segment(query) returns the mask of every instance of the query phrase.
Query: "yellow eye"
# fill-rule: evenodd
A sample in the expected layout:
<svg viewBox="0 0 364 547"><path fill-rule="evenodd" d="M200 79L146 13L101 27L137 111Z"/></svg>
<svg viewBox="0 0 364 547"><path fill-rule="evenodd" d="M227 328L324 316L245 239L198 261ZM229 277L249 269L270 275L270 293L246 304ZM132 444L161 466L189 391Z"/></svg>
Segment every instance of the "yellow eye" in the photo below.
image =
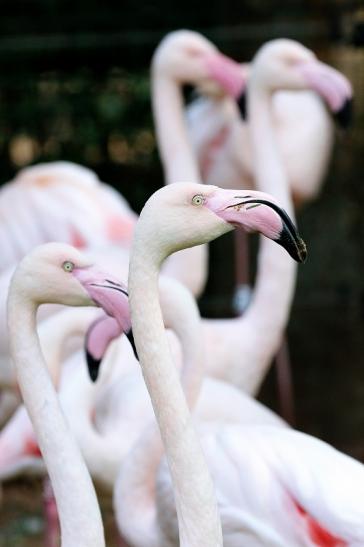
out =
<svg viewBox="0 0 364 547"><path fill-rule="evenodd" d="M204 203L205 199L203 195L198 195L200 194L196 195L192 198L192 204L197 206L201 206Z"/></svg>
<svg viewBox="0 0 364 547"><path fill-rule="evenodd" d="M68 272L72 272L74 268L74 264L70 261L67 261L63 262L62 266L64 270L64 271Z"/></svg>

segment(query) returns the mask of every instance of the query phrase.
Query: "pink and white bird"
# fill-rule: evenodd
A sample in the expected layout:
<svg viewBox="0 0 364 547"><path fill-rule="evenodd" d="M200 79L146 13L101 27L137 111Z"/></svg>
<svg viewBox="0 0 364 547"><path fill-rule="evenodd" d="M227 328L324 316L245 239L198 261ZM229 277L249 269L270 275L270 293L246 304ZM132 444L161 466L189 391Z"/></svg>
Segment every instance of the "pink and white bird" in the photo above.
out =
<svg viewBox="0 0 364 547"><path fill-rule="evenodd" d="M110 244L129 247L137 216L123 197L110 186L101 182L93 171L82 166L65 161L40 164L22 169L13 180L1 187L0 194L0 243L2 251L1 271L10 266L14 266L24 255L37 245L51 241L58 241L68 243L80 248Z"/></svg>
<svg viewBox="0 0 364 547"><path fill-rule="evenodd" d="M203 181L197 161L197 157L192 148L184 113L184 102L182 88L184 84L198 85L207 82L211 85L217 85L229 94L238 95L244 84L242 80L240 66L229 58L221 54L213 44L197 33L189 31L177 31L169 34L161 41L153 56L151 69L152 77L152 102L158 148L164 171L166 184L188 181L199 183ZM182 251L168 258L164 272L181 281L197 296L203 291L207 277L207 246L202 246Z"/></svg>
<svg viewBox="0 0 364 547"><path fill-rule="evenodd" d="M161 489L158 511L161 528L155 530L158 543L135 543L135 545L221 545L235 547L243 545L260 546L358 547L364 543L364 512L360 501L364 494L364 466L313 437L289 429L215 424L201 430L204 460L193 430L193 425L166 344L158 297L157 282L160 265L166 256L182 247L205 243L239 226L249 230L254 219L260 218L268 232L287 244L292 254L302 261L307 251L287 218L271 200L259 198L256 193L247 191L238 196L236 191L194 184L179 184L166 187L158 191L148 201L138 220L131 257L129 283L129 297L135 343L162 436L171 476L161 467L157 488ZM296 46L302 62L311 62L312 57L306 49ZM176 504L179 532L175 515L169 513L173 497ZM222 536L219 526L219 513L222 524ZM214 490L210 481L208 471L212 475ZM214 501L214 491L217 497L217 507ZM297 80L301 74L299 66Z"/></svg>
<svg viewBox="0 0 364 547"><path fill-rule="evenodd" d="M244 314L236 319L204 320L205 337L207 341L207 374L229 381L253 394L257 392L276 352L279 348L288 319L292 301L296 276L296 266L274 245L262 238L259 249L256 282L250 305ZM272 110L272 101L276 90L284 89L293 91L307 90L322 94L320 99L339 113L351 97L351 87L347 80L338 72L317 60L314 54L298 43L290 40L275 40L266 44L260 49L252 63L247 93L247 104L249 115L248 133L253 157L253 170L256 188L274 195L292 217L293 209L288 173L279 150Z"/></svg>
<svg viewBox="0 0 364 547"><path fill-rule="evenodd" d="M95 268L83 255L73 248L63 244L53 243L36 248L22 260L15 272L10 285L8 300L8 321L11 352L16 369L20 389L35 430L39 444L53 487L59 512L63 547L103 547L105 543L101 516L93 486L90 477L77 446L67 426L41 352L40 345L36 330L36 320L37 308L45 302L76 306L102 305L106 312L112 312L118 307L122 310L124 306L126 290L108 275ZM115 305L117 299L119 304Z"/></svg>

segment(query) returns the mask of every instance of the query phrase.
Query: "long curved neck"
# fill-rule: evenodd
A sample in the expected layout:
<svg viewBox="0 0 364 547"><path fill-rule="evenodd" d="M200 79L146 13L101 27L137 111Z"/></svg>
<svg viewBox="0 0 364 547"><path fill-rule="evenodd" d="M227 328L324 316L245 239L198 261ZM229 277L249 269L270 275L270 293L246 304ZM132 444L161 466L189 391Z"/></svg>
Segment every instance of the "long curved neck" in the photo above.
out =
<svg viewBox="0 0 364 547"><path fill-rule="evenodd" d="M154 118L159 150L163 165L166 183L184 182L188 181L193 182L201 182L197 161L194 155L189 139L184 114L184 105L180 85L171 78L159 75L155 69L152 75L152 95Z"/></svg>
<svg viewBox="0 0 364 547"><path fill-rule="evenodd" d="M184 109L183 98L179 83L170 78L160 75L155 68L152 72L152 96L153 110L159 151L162 161L166 184L181 182L191 182L202 183L196 156L193 152L184 115ZM167 260L163 271L177 279L190 288L195 296L201 294L206 282L207 275L208 249L207 245L201 245L175 253Z"/></svg>
<svg viewBox="0 0 364 547"><path fill-rule="evenodd" d="M135 533L139 540L143 536L145 544L151 547L157 547L163 543L163 536L159 525L156 495L156 477L164 451L159 431L154 424L148 426L142 433L123 463L121 474L116 491L116 505L115 509L121 529L133 544ZM183 366L181 372L181 381L189 408L193 410L202 386L204 367L201 321L196 303L189 291L177 283L165 279L160 285L160 301L165 325L173 330L179 340L182 350ZM144 514L141 523L139 514Z"/></svg>
<svg viewBox="0 0 364 547"><path fill-rule="evenodd" d="M181 546L215 546L222 545L222 534L213 485L192 423L192 419L179 380L177 371L171 359L164 330L164 326L158 296L158 276L163 257L159 254L158 249L148 237L148 226L144 226L142 214L137 227L131 255L129 274L129 296L134 337L144 377L151 399L165 449L172 478L179 525L180 542Z"/></svg>
<svg viewBox="0 0 364 547"><path fill-rule="evenodd" d="M67 427L53 386L44 362L36 330L36 305L26 298L25 294L17 290L15 282L9 290L8 309L8 319L11 354L16 368L20 390L32 421L39 444L50 476L55 495L60 518L63 547L103 547L105 543L101 516L95 492L89 474L83 461L80 452Z"/></svg>
<svg viewBox="0 0 364 547"><path fill-rule="evenodd" d="M271 357L278 348L285 327L287 322L293 296L296 274L296 265L283 249L263 236L260 241L256 282L252 301L242 321L251 321L254 325L258 337L261 332L261 341L255 338L256 350L264 358L260 360L262 367L262 372L269 366ZM257 190L268 192L278 199L291 217L294 215L288 180L277 147L271 116L271 96L257 85L250 86L248 97L249 129L252 145L254 171Z"/></svg>

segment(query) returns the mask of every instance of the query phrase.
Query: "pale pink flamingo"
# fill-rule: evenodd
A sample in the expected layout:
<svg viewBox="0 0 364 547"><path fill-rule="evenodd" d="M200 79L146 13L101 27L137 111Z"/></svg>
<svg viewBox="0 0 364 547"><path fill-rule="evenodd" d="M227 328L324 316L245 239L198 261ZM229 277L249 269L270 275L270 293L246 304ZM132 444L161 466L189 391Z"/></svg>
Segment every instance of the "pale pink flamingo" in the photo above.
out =
<svg viewBox="0 0 364 547"><path fill-rule="evenodd" d="M331 156L334 139L334 125L331 107L327 108L326 99L312 89L300 90L287 90L277 87L271 97L271 122L274 128L278 149L292 194L295 205L301 205L317 197L325 178ZM211 184L217 183L230 188L258 188L254 175L253 152L247 119L241 118L235 96L215 92L211 93L205 85L205 96L191 103L187 109L187 118L192 146L198 157L199 166L205 182ZM248 270L238 263L237 284L235 296L235 307L238 312L245 311L252 295ZM350 112L351 90L341 110L333 112L334 116L345 121L345 116ZM242 64L241 69L242 80L247 83L251 70L251 64ZM290 294L288 290L287 298L282 304L282 312L288 319ZM240 261L248 262L247 252L238 251ZM332 78L333 70L327 67L326 74L328 78ZM241 246L242 242L240 237L236 244ZM272 306L270 310L277 310L276 306ZM346 86L351 89L349 81ZM277 321L277 331L280 324Z"/></svg>
<svg viewBox="0 0 364 547"><path fill-rule="evenodd" d="M157 483L158 513L160 529L155 531L158 543L145 541L142 530L133 545L175 545L186 542L190 545L218 545L222 542L217 529L206 528L209 522L216 522L215 510L211 501L211 490L203 478L204 462L197 459L198 449L192 431L192 422L168 353L158 299L157 281L160 265L168 254L185 246L206 243L239 225L249 229L259 214L260 221L273 239L285 240L294 256L304 259L305 248L287 217L278 210L268 210L274 202L259 198L255 191L239 192L192 184L167 186L155 193L145 205L137 225L131 257L129 280L129 295L136 348L152 400L167 456L171 475L161 466ZM264 546L358 547L364 543L364 516L361 501L364 494L364 466L313 437L286 428L214 424L200 427L204 452L214 482L222 524L225 547ZM300 74L316 69L310 63L317 63L308 50L297 45L296 54L298 60L296 85L305 85ZM144 448L144 454L140 450L134 466L144 463L146 455L154 457ZM143 492L149 495L154 486L149 482L140 493L140 505L144 506ZM176 502L179 531L173 510L173 496ZM202 491L210 495L210 513ZM256 59L257 67L264 56L264 50ZM190 405L199 394L195 392L189 400Z"/></svg>
<svg viewBox="0 0 364 547"><path fill-rule="evenodd" d="M239 75L234 64L221 66L214 74L214 92L217 97L214 103L200 100L195 108L190 107L197 115L191 133L187 136L182 111L182 96L176 85L187 81L211 88L212 81L201 66L197 74L197 66L214 46L196 33L181 31L169 35L158 48L156 57L163 69L156 70L154 88L157 129L163 162L167 172L167 181L190 180L218 181L224 185L239 188L253 185L253 146L248 127L240 118L235 100L246 84L250 68L242 67ZM206 335L208 339L208 374L229 380L250 393L256 394L274 355L279 348L290 311L295 281L295 265L286 260L276 260L279 250L262 242L259 258L254 298L247 316L241 315L237 320L206 321ZM285 90L283 85L272 94L272 122L277 139L277 145L286 175L285 182L291 189L295 200L312 199L318 191L326 171L332 146L333 134L332 121L325 102L327 97L317 89ZM333 87L344 77L329 67L320 66ZM255 187L274 193L274 187L269 187L270 180L255 179ZM338 108L345 106L351 97L350 83L346 81L346 94ZM176 268L184 272L183 255L175 258ZM186 271L203 272L203 268L192 267L186 257ZM289 195L285 191L284 205L291 210ZM268 313L265 305L266 297L273 302ZM192 148L198 153L199 165L191 153ZM235 352L235 344L242 345L243 353ZM198 180L198 165L203 173ZM245 278L242 292L246 295ZM174 76L174 86L168 80ZM188 179L188 168L193 178Z"/></svg>
<svg viewBox="0 0 364 547"><path fill-rule="evenodd" d="M116 307L123 308L126 292L122 286L105 280L111 278L99 271L75 249L66 245L52 243L35 249L22 260L15 272L10 285L8 300L8 321L11 353L15 364L20 389L26 406L33 423L39 443L51 480L58 506L62 536L62 546L105 546L102 522L97 500L91 480L78 448L65 423L52 382L46 368L41 351L36 329L36 313L39 306L46 302L51 302L74 306L102 305L107 312L113 311Z"/></svg>
<svg viewBox="0 0 364 547"><path fill-rule="evenodd" d="M167 186L155 193L147 202L137 224L131 255L129 273L129 294L134 336L140 362L160 430L171 473L179 523L180 544L192 546L222 545L222 537L213 488L192 423L175 368L171 362L164 330L158 295L158 277L160 266L166 257L180 248L207 242L233 229L232 223L238 223L248 230L259 230L265 235L284 245L295 258L303 260L307 251L288 216L265 194L258 192L241 193L238 197L235 191L222 190L215 187L181 183ZM169 229L171 224L176 230L175 234Z"/></svg>
<svg viewBox="0 0 364 547"><path fill-rule="evenodd" d="M15 267L8 267L0 276L0 388L5 388L7 391L16 389L16 383L15 372L10 360L8 339L6 325L6 296L10 280ZM94 246L83 251L88 259L96 263L103 263L106 269L113 272L121 279L127 279L129 252L125 247L108 244L103 246ZM50 345L49 358L52 359L52 347L59 346L57 339L58 335L64 331L65 341L67 337L67 320L61 317L53 322L50 319L52 315L59 314L61 307L54 305L47 305L40 308L38 317L41 321L40 334L41 338L43 338L42 330L45 328L44 339L53 340L53 336L55 336L54 346ZM5 419L9 415L5 403L10 399L11 395L7 394L4 398L4 404L2 404L2 395L0 395L0 420ZM73 310L73 314L76 320L77 315L86 314L85 310ZM16 400L12 396L10 411L16 407ZM77 330L77 326L73 324L75 329ZM42 322L46 319L50 321Z"/></svg>
<svg viewBox="0 0 364 547"><path fill-rule="evenodd" d="M257 393L273 357L278 349L287 323L293 295L296 273L295 265L287 259L277 246L262 238L260 245L258 269L255 288L250 305L244 315L236 319L218 320L205 320L204 325L207 342L207 373L229 381L253 394ZM277 198L289 214L293 214L292 201L289 190L289 179L279 152L272 115L271 103L275 90L300 88L315 91L333 112L338 112L351 97L351 88L349 82L340 73L320 62L310 53L312 60L310 64L301 63L299 51L306 51L297 42L286 40L276 40L266 44L260 51L258 68L252 65L249 82L254 78L254 86L248 97L249 124L248 128L254 162L253 165L256 187L260 190L270 193ZM302 64L302 74L299 81L299 66ZM259 70L259 77L254 76Z"/></svg>
<svg viewBox="0 0 364 547"><path fill-rule="evenodd" d="M0 241L2 252L1 270L13 265L35 246L48 241L59 241L72 244L77 247L84 248L93 245L104 245L111 242L129 247L134 225L137 217L124 198L111 187L101 182L93 171L82 166L70 162L60 161L31 166L21 170L13 180L3 186L0 191Z"/></svg>
<svg viewBox="0 0 364 547"><path fill-rule="evenodd" d="M164 38L155 51L152 62L152 101L158 147L164 170L166 184L184 181L202 182L197 159L192 148L184 115L182 85L187 84L197 85L206 82L217 85L235 96L239 94L244 85L239 65L220 53L214 45L198 33L187 31L177 31L171 33ZM204 287L207 275L207 246L201 246L184 251L169 258L163 271L173 276L189 287L195 295L199 295Z"/></svg>

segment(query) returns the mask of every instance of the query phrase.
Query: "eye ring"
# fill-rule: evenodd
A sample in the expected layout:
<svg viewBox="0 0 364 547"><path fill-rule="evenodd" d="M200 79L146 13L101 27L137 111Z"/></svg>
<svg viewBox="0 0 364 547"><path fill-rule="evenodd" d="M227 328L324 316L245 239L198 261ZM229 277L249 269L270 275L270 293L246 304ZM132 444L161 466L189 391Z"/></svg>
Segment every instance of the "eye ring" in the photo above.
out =
<svg viewBox="0 0 364 547"><path fill-rule="evenodd" d="M198 194L194 196L193 195L192 201L191 199L193 205L197 206L201 206L205 202L205 198L203 195L199 194Z"/></svg>
<svg viewBox="0 0 364 547"><path fill-rule="evenodd" d="M63 270L68 273L72 272L75 266L73 262L69 261L64 261L62 265Z"/></svg>

